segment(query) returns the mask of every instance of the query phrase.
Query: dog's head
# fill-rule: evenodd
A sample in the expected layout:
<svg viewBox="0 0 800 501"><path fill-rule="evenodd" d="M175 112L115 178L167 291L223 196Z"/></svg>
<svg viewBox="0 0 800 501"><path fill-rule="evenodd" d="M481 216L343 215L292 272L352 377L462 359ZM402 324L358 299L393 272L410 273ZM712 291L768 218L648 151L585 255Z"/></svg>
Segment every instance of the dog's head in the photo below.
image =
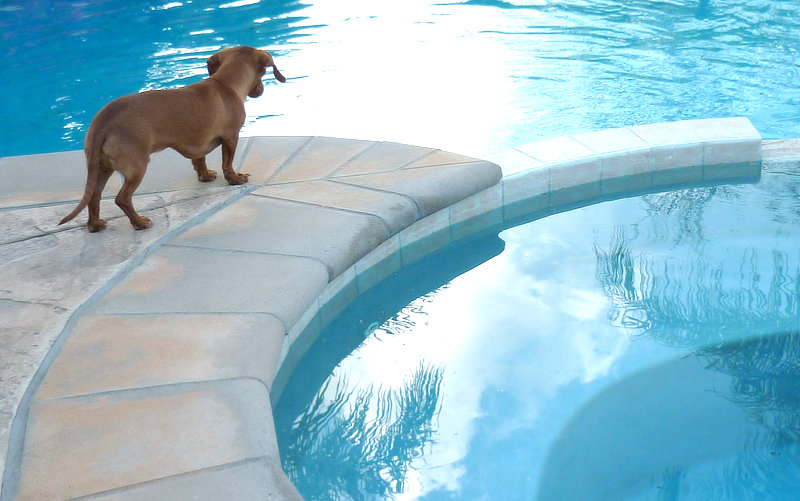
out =
<svg viewBox="0 0 800 501"><path fill-rule="evenodd" d="M207 61L207 68L210 75L214 75L223 65L232 60L241 61L252 66L255 72L253 83L247 95L254 98L262 95L264 88L261 79L266 72L266 67L272 67L274 77L281 82L286 82L285 78L275 65L271 56L268 52L250 47L244 46L225 49L218 52L211 56Z"/></svg>

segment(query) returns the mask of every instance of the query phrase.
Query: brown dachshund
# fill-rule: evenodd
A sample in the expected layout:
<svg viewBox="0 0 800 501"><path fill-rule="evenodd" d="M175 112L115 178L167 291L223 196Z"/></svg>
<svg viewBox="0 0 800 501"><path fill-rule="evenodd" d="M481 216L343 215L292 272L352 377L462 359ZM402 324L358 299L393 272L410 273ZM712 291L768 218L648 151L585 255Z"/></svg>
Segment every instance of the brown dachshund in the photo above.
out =
<svg viewBox="0 0 800 501"><path fill-rule="evenodd" d="M84 147L88 172L84 195L76 208L58 224L70 221L88 205L89 215L87 226L91 233L105 229L106 223L99 216L101 194L108 179L115 169L123 175L125 181L115 200L136 230L149 228L152 224L149 218L141 216L134 211L132 196L142 180L152 153L171 147L191 160L200 181L210 181L216 178L216 172L207 168L205 156L218 146L222 144L222 168L225 179L232 185L247 183L248 174L237 174L233 169L232 164L241 128L245 119L244 102L247 96L256 98L265 90L261 81L267 67L272 67L274 77L281 82L286 82L269 53L250 47L241 46L220 50L207 60L209 78L181 89L155 90L121 97L109 103L94 117L87 134Z"/></svg>

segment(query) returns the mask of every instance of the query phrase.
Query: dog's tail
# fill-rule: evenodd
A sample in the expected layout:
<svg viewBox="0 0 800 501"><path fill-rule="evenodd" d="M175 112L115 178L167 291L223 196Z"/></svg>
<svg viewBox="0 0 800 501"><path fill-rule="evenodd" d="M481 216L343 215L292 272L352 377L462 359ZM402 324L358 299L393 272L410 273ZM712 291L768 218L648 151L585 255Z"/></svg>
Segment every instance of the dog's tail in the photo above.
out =
<svg viewBox="0 0 800 501"><path fill-rule="evenodd" d="M100 150L102 146L102 141L96 139L90 143L90 148L86 148L87 178L84 194L77 207L60 221L58 224L61 225L75 218L88 204L95 190L98 170L100 169Z"/></svg>

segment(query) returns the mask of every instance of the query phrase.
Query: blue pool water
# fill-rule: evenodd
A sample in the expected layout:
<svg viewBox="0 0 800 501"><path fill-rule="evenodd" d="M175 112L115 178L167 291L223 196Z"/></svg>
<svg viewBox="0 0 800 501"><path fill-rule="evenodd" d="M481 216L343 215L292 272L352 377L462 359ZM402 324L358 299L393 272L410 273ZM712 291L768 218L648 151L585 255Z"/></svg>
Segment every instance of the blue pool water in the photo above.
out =
<svg viewBox="0 0 800 501"><path fill-rule="evenodd" d="M541 219L455 248L397 276L357 303L322 336L287 387L275 413L286 469L307 499L790 499L800 475L798 376L798 176L774 171L756 185L698 188L607 203ZM797 0L598 1L474 0L461 2L364 0L317 2L294 0L33 1L9 0L0 3L0 83L5 97L0 132L0 156L79 149L93 114L114 97L147 89L182 86L204 78L206 57L224 46L246 44L268 49L289 81L281 86L269 78L264 96L248 102L244 135L328 135L394 141L437 147L477 156L557 135L651 122L739 115L748 117L765 138L798 137L800 63Z"/></svg>
<svg viewBox="0 0 800 501"><path fill-rule="evenodd" d="M800 164L791 170L771 169L755 184L697 187L606 202L542 218L452 247L397 275L362 298L324 332L295 370L274 411L285 469L308 500L390 499L691 500L797 499L800 488L800 247Z"/></svg>
<svg viewBox="0 0 800 501"><path fill-rule="evenodd" d="M4 0L0 5L0 85L5 96L0 131L0 156L79 149L92 116L112 98L146 89L187 85L205 76L205 58L224 45L249 44L270 50L289 81L281 86L268 77L266 95L249 102L245 135L326 135L398 141L476 155L567 133L661 121L741 115L749 118L765 138L798 137L797 118L800 113L800 47L797 42L800 13L796 0L690 0L684 1L488 0L452 1L422 0L346 0L330 2L291 0L103 0Z"/></svg>

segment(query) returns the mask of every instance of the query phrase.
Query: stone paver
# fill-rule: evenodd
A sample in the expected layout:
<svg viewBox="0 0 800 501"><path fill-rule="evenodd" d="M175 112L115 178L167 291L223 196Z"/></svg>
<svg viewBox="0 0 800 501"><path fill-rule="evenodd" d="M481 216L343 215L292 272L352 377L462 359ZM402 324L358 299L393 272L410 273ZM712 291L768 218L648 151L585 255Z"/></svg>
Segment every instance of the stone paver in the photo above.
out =
<svg viewBox="0 0 800 501"><path fill-rule="evenodd" d="M10 446L2 498L55 499L89 495L134 499L159 494L181 497L193 491L221 499L300 498L281 471L269 409L269 391L288 332L331 283L382 242L439 207L417 202L406 194L343 183L338 178L393 172L422 160L434 163L471 162L489 174L459 181L461 198L499 181L501 171L495 165L426 148L389 143L318 137L242 138L233 166L252 175L247 185L230 187L220 178L211 183L198 183L190 163L172 151L155 154L133 203L155 223L148 231L134 231L112 201L120 183L117 175L109 183L100 212L110 225L103 233L89 234L84 228L86 213L62 227L55 224L80 198L86 178L82 151L0 159L0 172L16 182L0 185L0 274L0 341L3 348L0 441ZM408 176L426 184L448 180L429 168ZM209 168L219 170L219 151L209 158Z"/></svg>
<svg viewBox="0 0 800 501"><path fill-rule="evenodd" d="M170 500L231 500L240 499L250 501L275 501L279 500L298 501L302 499L283 472L281 465L273 459L259 458L221 467L195 471L191 473L154 481L99 495L91 499L106 501L116 500L137 501Z"/></svg>
<svg viewBox="0 0 800 501"><path fill-rule="evenodd" d="M79 199L86 175L81 152L0 159L0 173L16 182L0 185L0 224L9 229L0 236L0 321L1 377L0 442L9 444L2 499L53 499L90 495L99 499L300 499L281 470L271 417L270 394L277 369L287 373L312 338L301 333L320 328L353 299L401 267L446 244L538 211L613 195L627 189L652 190L671 183L758 175L763 142L744 118L634 127L551 140L502 153L514 173L503 179L496 164L430 148L358 140L312 137L242 138L234 165L251 176L249 184L231 188L222 179L198 184L189 162L173 153L156 154L134 203L155 221L150 230L136 232L108 200L101 209L110 226L102 233L89 234L83 227L86 215L61 228L54 223ZM796 155L794 143L764 143L765 155ZM212 169L220 163L217 156L208 162Z"/></svg>
<svg viewBox="0 0 800 501"><path fill-rule="evenodd" d="M373 174L337 178L337 181L353 185L365 187L391 193L401 193L413 199L418 207L419 216L423 217L434 213L470 195L476 182L487 187L493 184L495 173L486 168L486 162L465 162L434 167L417 167Z"/></svg>
<svg viewBox="0 0 800 501"><path fill-rule="evenodd" d="M310 257L165 246L146 259L121 282L96 302L88 311L94 314L111 315L116 314L255 313L268 313L277 317L286 325L292 325L328 282L328 271L322 263Z"/></svg>
<svg viewBox="0 0 800 501"><path fill-rule="evenodd" d="M344 176L366 174L399 169L413 164L429 156L444 153L431 148L417 147L396 143L375 143L347 162L334 173L339 177ZM436 165L442 165L449 162L441 161Z"/></svg>
<svg viewBox="0 0 800 501"><path fill-rule="evenodd" d="M271 385L277 362L276 352L280 347L285 333L282 322L275 316L259 313L255 314L194 314L178 315L84 316L78 321L44 379L37 393L37 398L44 400L80 395L197 381L243 378L259 379L266 386Z"/></svg>
<svg viewBox="0 0 800 501"><path fill-rule="evenodd" d="M290 182L306 181L326 178L350 159L369 147L372 143L368 141L327 138L319 137L311 140L272 175L267 181L271 184Z"/></svg>
<svg viewBox="0 0 800 501"><path fill-rule="evenodd" d="M247 152L242 164L241 171L250 174L249 184L261 185L266 184L268 179L295 154L314 139L310 137L256 137L250 138L246 146Z"/></svg>
<svg viewBox="0 0 800 501"><path fill-rule="evenodd" d="M278 254L290 256L305 256L319 261L327 267L329 279L338 275L360 258L365 255L386 238L388 229L379 217L327 207L252 195L218 212L200 224L174 239L175 244L185 246Z"/></svg>
<svg viewBox="0 0 800 501"><path fill-rule="evenodd" d="M268 390L262 382L251 379L228 380L158 387L36 402L31 406L18 499L69 499L244 460L261 457L279 458L274 434Z"/></svg>
<svg viewBox="0 0 800 501"><path fill-rule="evenodd" d="M387 228L390 234L394 234L413 223L416 218L417 206L413 199L407 196L350 185L332 180L322 180L303 183L296 183L268 186L257 189L254 194L274 198L301 202L365 214L370 214L380 218Z"/></svg>

